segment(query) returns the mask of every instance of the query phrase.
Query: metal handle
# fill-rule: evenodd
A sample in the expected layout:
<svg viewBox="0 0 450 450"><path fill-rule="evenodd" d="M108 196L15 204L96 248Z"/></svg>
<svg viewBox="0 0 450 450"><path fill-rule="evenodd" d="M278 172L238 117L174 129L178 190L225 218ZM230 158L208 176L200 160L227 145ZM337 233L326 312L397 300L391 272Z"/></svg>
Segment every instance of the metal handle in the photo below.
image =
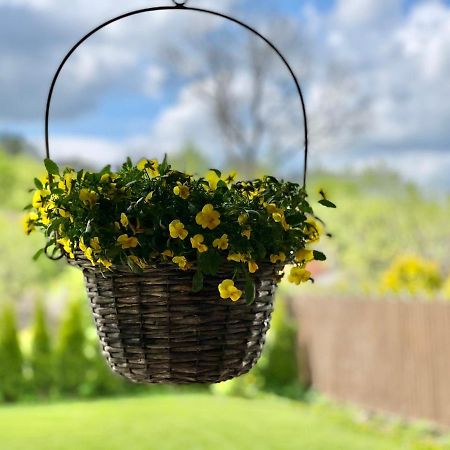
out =
<svg viewBox="0 0 450 450"><path fill-rule="evenodd" d="M62 69L68 60L78 47L93 35L107 26L125 18L139 14L160 11L174 10L181 11L191 11L203 13L223 18L243 27L261 39L279 56L291 75L296 87L299 96L303 118L304 136L304 162L303 187L306 187L308 156L308 126L306 108L303 93L299 81L287 59L273 43L254 28L235 18L222 13L206 9L186 6L186 1L172 0L175 6L163 6L140 9L123 14L107 21L98 26L89 32L74 45L62 60L55 74L51 83L46 104L45 121L45 135L46 157L50 159L49 132L49 122L51 102L55 86Z"/></svg>

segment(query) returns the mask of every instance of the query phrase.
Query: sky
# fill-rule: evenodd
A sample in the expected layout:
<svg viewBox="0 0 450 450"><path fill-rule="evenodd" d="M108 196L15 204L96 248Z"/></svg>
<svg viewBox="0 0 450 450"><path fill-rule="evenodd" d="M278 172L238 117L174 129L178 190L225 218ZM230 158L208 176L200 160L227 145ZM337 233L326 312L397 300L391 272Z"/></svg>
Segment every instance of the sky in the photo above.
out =
<svg viewBox="0 0 450 450"><path fill-rule="evenodd" d="M209 8L232 14L264 32L286 55L299 76L304 90L311 128L311 167L340 171L356 171L375 166L384 166L397 171L405 178L429 188L450 190L450 2L442 0L328 0L311 1L190 0L189 5ZM227 151L222 136L212 121L211 107L198 93L200 89L207 89L212 81L204 70L204 51L209 41L231 32L234 36L246 34L220 20L196 14L171 12L137 17L114 25L94 37L73 55L58 81L52 108L52 157L62 161L76 157L92 160L99 164L119 160L127 154L138 156L176 152L188 143L196 144L217 166L223 161L219 155ZM46 96L52 75L65 52L84 34L100 23L125 11L172 2L140 1L117 2L74 0L69 4L56 0L0 0L0 133L20 133L37 146L43 154L43 116ZM297 101L281 91L292 82L280 63L272 62L273 69L265 91L264 112L278 128L272 133L280 135L275 145L302 148ZM249 102L249 70L239 46L244 40L232 41L237 66L231 90L242 103ZM183 55L179 60L167 58L169 50L181 45Z"/></svg>

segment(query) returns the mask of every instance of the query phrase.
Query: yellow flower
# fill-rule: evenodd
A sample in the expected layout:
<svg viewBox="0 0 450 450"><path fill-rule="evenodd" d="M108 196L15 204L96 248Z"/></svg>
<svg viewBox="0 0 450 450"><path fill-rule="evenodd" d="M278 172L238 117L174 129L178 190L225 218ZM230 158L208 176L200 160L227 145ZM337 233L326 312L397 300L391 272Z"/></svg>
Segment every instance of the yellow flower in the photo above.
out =
<svg viewBox="0 0 450 450"><path fill-rule="evenodd" d="M284 252L280 252L277 254L270 255L270 259L271 263L275 264L278 262L283 262L286 260L286 256Z"/></svg>
<svg viewBox="0 0 450 450"><path fill-rule="evenodd" d="M306 225L304 231L307 236L308 241L311 242L316 242L320 240L320 236L323 234L324 230L322 224L318 221L316 220L312 217L308 217L306 221Z"/></svg>
<svg viewBox="0 0 450 450"><path fill-rule="evenodd" d="M242 291L235 287L233 280L227 279L220 283L218 287L221 299L226 299L230 298L233 301L237 301L241 298L242 294Z"/></svg>
<svg viewBox="0 0 450 450"><path fill-rule="evenodd" d="M189 187L179 182L177 182L177 187L176 185L173 189L174 194L180 197L185 200L189 197L190 193Z"/></svg>
<svg viewBox="0 0 450 450"><path fill-rule="evenodd" d="M241 262L245 262L246 260L246 256L240 253L235 253L233 254L229 254L227 258L228 261Z"/></svg>
<svg viewBox="0 0 450 450"><path fill-rule="evenodd" d="M25 233L28 235L35 229L35 223L38 219L38 215L36 213L32 212L23 217L23 225Z"/></svg>
<svg viewBox="0 0 450 450"><path fill-rule="evenodd" d="M44 226L45 225L50 225L51 222L49 218L46 210L42 209L41 209L40 213L41 215L40 219Z"/></svg>
<svg viewBox="0 0 450 450"><path fill-rule="evenodd" d="M244 225L247 222L248 218L248 214L246 213L241 214L238 218L238 222L240 226Z"/></svg>
<svg viewBox="0 0 450 450"><path fill-rule="evenodd" d="M150 203L151 199L152 200L154 192L152 191L151 191L146 195L145 200L146 203Z"/></svg>
<svg viewBox="0 0 450 450"><path fill-rule="evenodd" d="M111 178L111 174L107 173L106 173L102 175L100 181L101 183L105 183L110 182Z"/></svg>
<svg viewBox="0 0 450 450"><path fill-rule="evenodd" d="M42 208L45 202L45 199L51 195L49 194L51 194L49 190L43 189L44 190L39 190L35 191L33 197L32 202L32 206L37 209Z"/></svg>
<svg viewBox="0 0 450 450"><path fill-rule="evenodd" d="M220 213L214 210L213 204L208 204L203 207L203 210L196 215L196 223L202 226L203 230L207 228L211 230L216 228L220 223Z"/></svg>
<svg viewBox="0 0 450 450"><path fill-rule="evenodd" d="M84 240L82 237L79 242L79 248L83 253L86 252L87 247L84 242Z"/></svg>
<svg viewBox="0 0 450 450"><path fill-rule="evenodd" d="M128 255L128 259L137 266L142 269L144 269L148 267L147 263L142 259L134 255L130 255L129 257Z"/></svg>
<svg viewBox="0 0 450 450"><path fill-rule="evenodd" d="M209 187L212 190L216 190L217 188L218 183L220 180L220 178L215 171L211 170L206 174L205 179L208 181Z"/></svg>
<svg viewBox="0 0 450 450"><path fill-rule="evenodd" d="M214 240L213 243L213 247L217 248L221 250L225 250L228 249L229 243L227 234L223 234L220 238Z"/></svg>
<svg viewBox="0 0 450 450"><path fill-rule="evenodd" d="M72 187L73 181L75 181L77 178L77 173L73 171L71 171L66 173L65 173L63 177L66 190L70 193Z"/></svg>
<svg viewBox="0 0 450 450"><path fill-rule="evenodd" d="M179 238L183 241L188 235L188 231L184 228L184 224L179 220L174 220L169 224L169 228L170 236L175 239Z"/></svg>
<svg viewBox="0 0 450 450"><path fill-rule="evenodd" d="M204 240L204 236L200 234L198 234L191 238L190 240L193 248L197 249L199 253L207 252L208 248L204 243L203 245Z"/></svg>
<svg viewBox="0 0 450 450"><path fill-rule="evenodd" d="M242 236L247 238L249 240L251 236L251 231L252 233L251 229L247 229L241 232L241 234Z"/></svg>
<svg viewBox="0 0 450 450"><path fill-rule="evenodd" d="M91 247L87 247L85 252L84 253L86 257L91 263L94 267L95 265L95 261L93 257L93 249Z"/></svg>
<svg viewBox="0 0 450 450"><path fill-rule="evenodd" d="M152 178L156 177L160 175L159 169L159 165L157 160L153 160L149 161L150 160L142 159L137 165L138 170L143 171L145 170L150 177Z"/></svg>
<svg viewBox="0 0 450 450"><path fill-rule="evenodd" d="M314 258L313 251L308 249L301 249L296 252L295 257L296 262L300 263L304 261L306 262L308 261L312 261Z"/></svg>
<svg viewBox="0 0 450 450"><path fill-rule="evenodd" d="M237 172L235 171L231 171L224 179L224 180L227 184L231 184L235 179L237 176Z"/></svg>
<svg viewBox="0 0 450 450"><path fill-rule="evenodd" d="M117 242L122 248L123 249L134 248L138 246L139 242L137 238L135 237L130 237L126 234L122 234L124 235L119 236L117 240Z"/></svg>
<svg viewBox="0 0 450 450"><path fill-rule="evenodd" d="M90 246L97 252L101 251L101 247L100 245L99 238L97 237L95 237L90 240Z"/></svg>
<svg viewBox="0 0 450 450"><path fill-rule="evenodd" d="M129 222L128 218L125 213L121 213L120 224L121 222L122 226L126 228L129 224Z"/></svg>
<svg viewBox="0 0 450 450"><path fill-rule="evenodd" d="M290 272L288 279L289 282L299 285L300 284L309 281L311 278L311 274L308 270L298 267L293 267Z"/></svg>
<svg viewBox="0 0 450 450"><path fill-rule="evenodd" d="M255 273L259 268L258 264L257 263L253 261L249 261L248 264L248 268L250 273Z"/></svg>
<svg viewBox="0 0 450 450"><path fill-rule="evenodd" d="M58 208L58 212L61 217L66 218L73 219L73 217L70 212L67 211L61 208Z"/></svg>
<svg viewBox="0 0 450 450"><path fill-rule="evenodd" d="M90 206L92 208L95 204L97 201L97 194L94 192L89 190L89 189L84 188L80 190L79 197L81 201L85 204Z"/></svg>
<svg viewBox="0 0 450 450"><path fill-rule="evenodd" d="M166 249L165 251L160 254L165 257L172 258L174 257L174 254L172 250Z"/></svg>
<svg viewBox="0 0 450 450"><path fill-rule="evenodd" d="M72 242L67 238L61 238L57 240L57 243L63 246L64 251L65 251L73 260L74 256L72 248Z"/></svg>
<svg viewBox="0 0 450 450"><path fill-rule="evenodd" d="M101 264L107 269L110 269L112 266L112 262L110 260L102 258L99 258L98 261Z"/></svg>
<svg viewBox="0 0 450 450"><path fill-rule="evenodd" d="M185 270L189 269L191 266L188 262L185 256L177 256L173 258L172 257L172 262L178 265L180 269Z"/></svg>

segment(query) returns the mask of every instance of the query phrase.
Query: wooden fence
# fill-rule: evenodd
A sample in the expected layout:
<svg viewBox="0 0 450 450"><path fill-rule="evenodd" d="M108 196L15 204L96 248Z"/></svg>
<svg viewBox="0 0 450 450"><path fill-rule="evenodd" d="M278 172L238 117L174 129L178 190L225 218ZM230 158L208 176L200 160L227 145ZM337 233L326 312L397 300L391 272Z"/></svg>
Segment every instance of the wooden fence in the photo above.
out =
<svg viewBox="0 0 450 450"><path fill-rule="evenodd" d="M374 301L331 299L310 299L292 303L300 325L299 336L300 357L312 383L316 389L336 399L351 402L369 409L387 412L411 419L426 419L448 427L450 423L450 304L442 302L400 301Z"/></svg>

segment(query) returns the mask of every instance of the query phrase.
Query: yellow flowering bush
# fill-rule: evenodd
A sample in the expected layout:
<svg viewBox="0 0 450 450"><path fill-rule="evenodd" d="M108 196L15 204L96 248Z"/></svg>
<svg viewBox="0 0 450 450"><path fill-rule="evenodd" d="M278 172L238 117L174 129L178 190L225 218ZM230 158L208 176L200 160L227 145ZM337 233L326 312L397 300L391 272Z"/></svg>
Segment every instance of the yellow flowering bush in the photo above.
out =
<svg viewBox="0 0 450 450"><path fill-rule="evenodd" d="M180 270L192 271L194 292L202 289L204 276L215 275L220 271L231 274L217 287L221 298L238 301L244 294L248 302L252 302L252 279L264 265L271 264L281 268L287 264L293 265L289 280L297 284L311 280L311 275L306 269L306 264L313 260L324 260L326 256L311 247L324 232L323 226L313 212L304 189L295 183L281 181L269 176L251 181L235 181L235 174L224 176L218 170L211 170L204 178L173 170L166 161L144 160L135 165L128 159L119 171L113 172L109 166L99 172L77 171L67 168L62 171L50 159L45 162L49 176L36 180L28 215L24 218L24 229L28 234L39 228L44 232L48 243L36 256L44 252L51 257L61 253L68 258L84 257L101 270L111 270L116 266L128 265L133 272L163 264L176 265ZM241 290L234 284L240 279L246 279L245 289ZM324 197L319 203L329 207L335 206Z"/></svg>

